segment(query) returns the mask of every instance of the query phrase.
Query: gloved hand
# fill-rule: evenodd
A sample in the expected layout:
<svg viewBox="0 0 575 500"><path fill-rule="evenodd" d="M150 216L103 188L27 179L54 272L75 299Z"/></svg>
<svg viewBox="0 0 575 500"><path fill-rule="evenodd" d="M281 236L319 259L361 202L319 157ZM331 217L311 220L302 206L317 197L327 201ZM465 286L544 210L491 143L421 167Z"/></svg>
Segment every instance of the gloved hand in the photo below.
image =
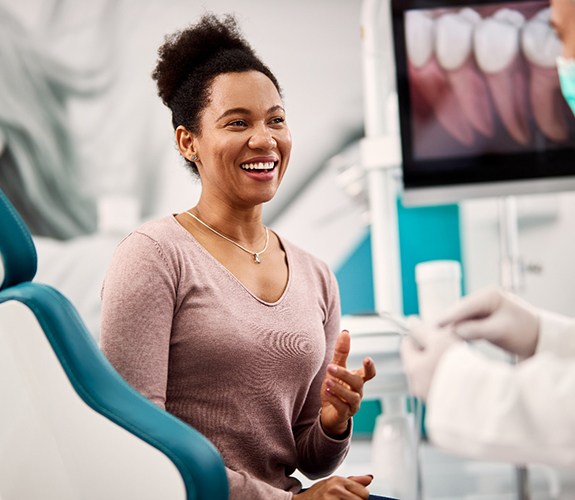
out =
<svg viewBox="0 0 575 500"><path fill-rule="evenodd" d="M496 288L490 288L468 295L446 311L439 320L439 325L443 327L449 326L459 337L467 340L478 339L484 339L509 352L518 355L521 359L534 355L539 335L539 316L537 310L529 304L515 296Z"/></svg>
<svg viewBox="0 0 575 500"><path fill-rule="evenodd" d="M404 370L407 376L410 393L426 401L436 369L441 359L447 350L461 340L448 329L438 329L425 324L415 317L409 317L408 323L411 333L419 342L414 341L410 336L404 339L401 345L401 357ZM424 345L423 349L418 345Z"/></svg>

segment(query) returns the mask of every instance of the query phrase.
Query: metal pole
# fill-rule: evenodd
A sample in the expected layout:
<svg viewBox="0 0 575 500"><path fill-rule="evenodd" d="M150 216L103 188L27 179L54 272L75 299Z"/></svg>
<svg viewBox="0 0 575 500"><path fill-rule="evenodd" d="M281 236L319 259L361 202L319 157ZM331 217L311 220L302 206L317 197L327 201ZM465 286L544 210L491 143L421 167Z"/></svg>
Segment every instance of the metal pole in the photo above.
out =
<svg viewBox="0 0 575 500"><path fill-rule="evenodd" d="M512 293L516 294L522 290L524 286L524 279L523 264L519 252L518 223L516 201L514 197L509 196L498 199L499 223L500 259L501 265L500 274L500 282L503 289ZM526 466L516 466L515 471L517 490L517 500L530 500L529 481L528 470ZM517 363L517 356L512 356L511 363Z"/></svg>
<svg viewBox="0 0 575 500"><path fill-rule="evenodd" d="M401 161L399 142L398 119L393 107L395 97L394 70L392 52L390 0L364 0L362 7L362 49L364 96L365 137L362 142L362 163L367 173L370 206L372 259L374 285L375 307L377 312L387 311L403 315L397 211L398 178Z"/></svg>

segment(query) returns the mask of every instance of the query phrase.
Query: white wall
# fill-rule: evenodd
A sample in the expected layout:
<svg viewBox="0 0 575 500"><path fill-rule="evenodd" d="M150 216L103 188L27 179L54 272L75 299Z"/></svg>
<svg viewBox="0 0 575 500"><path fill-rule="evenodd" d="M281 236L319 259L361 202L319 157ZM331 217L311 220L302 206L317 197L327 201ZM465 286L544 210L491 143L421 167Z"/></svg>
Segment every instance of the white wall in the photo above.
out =
<svg viewBox="0 0 575 500"><path fill-rule="evenodd" d="M144 217L186 209L195 204L199 187L191 181L175 150L169 112L156 95L155 82L150 78L163 37L194 22L206 11L235 14L246 37L260 56L276 75L283 88L288 119L294 142L289 170L276 197L266 208L266 217L275 216L303 186L316 170L361 128L363 121L360 39L360 1L338 0L292 0L194 0L19 0L0 0L40 42L42 49L75 68L89 70L107 84L99 95L92 97L70 98L71 123L81 159L79 168L91 191L122 191L135 194Z"/></svg>
<svg viewBox="0 0 575 500"><path fill-rule="evenodd" d="M525 262L540 264L543 268L541 274L526 273L525 278L525 289L519 294L535 305L560 313L575 316L575 224L575 193L556 193L541 195L523 196L517 198L519 226L519 251ZM467 201L461 204L462 243L467 290L472 291L499 282L499 250L497 201L493 199Z"/></svg>

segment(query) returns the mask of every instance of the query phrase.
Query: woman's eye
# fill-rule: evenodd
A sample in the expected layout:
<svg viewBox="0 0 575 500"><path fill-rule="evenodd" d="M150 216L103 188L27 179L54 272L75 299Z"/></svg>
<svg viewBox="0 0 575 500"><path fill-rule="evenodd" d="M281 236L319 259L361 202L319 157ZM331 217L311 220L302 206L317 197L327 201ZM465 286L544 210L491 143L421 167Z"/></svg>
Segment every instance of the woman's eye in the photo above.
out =
<svg viewBox="0 0 575 500"><path fill-rule="evenodd" d="M285 122L285 118L283 117L276 117L271 120L272 125L273 124L283 124Z"/></svg>
<svg viewBox="0 0 575 500"><path fill-rule="evenodd" d="M235 127L244 127L246 126L246 122L243 120L235 120L233 121L228 123L228 126Z"/></svg>

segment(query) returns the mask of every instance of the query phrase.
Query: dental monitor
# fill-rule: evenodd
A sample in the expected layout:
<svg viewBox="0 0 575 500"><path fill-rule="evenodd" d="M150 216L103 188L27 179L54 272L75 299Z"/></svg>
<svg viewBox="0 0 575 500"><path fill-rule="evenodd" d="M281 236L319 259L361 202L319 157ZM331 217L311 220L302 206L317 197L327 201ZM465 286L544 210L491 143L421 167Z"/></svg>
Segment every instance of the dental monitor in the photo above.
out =
<svg viewBox="0 0 575 500"><path fill-rule="evenodd" d="M560 91L556 60L563 47L549 23L549 1L527 1L391 0L392 17L403 165L404 203L410 206L459 201L468 198L575 190L575 119Z"/></svg>

